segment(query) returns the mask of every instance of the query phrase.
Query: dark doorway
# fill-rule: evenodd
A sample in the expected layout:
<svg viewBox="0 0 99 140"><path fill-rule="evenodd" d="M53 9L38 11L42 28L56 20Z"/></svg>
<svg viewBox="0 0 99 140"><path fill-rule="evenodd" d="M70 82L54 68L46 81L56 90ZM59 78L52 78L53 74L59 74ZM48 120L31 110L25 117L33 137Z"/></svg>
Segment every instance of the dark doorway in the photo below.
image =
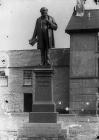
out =
<svg viewBox="0 0 99 140"><path fill-rule="evenodd" d="M32 112L32 93L24 93L24 112Z"/></svg>

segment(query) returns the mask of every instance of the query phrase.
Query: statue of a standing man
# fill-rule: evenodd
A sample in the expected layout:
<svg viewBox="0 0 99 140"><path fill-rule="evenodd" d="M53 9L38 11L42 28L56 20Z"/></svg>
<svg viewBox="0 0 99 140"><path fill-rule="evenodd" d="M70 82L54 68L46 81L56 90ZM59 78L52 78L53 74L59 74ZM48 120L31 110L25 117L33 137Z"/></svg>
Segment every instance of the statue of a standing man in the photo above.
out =
<svg viewBox="0 0 99 140"><path fill-rule="evenodd" d="M48 9L45 7L43 7L40 9L41 15L42 16L37 19L33 35L31 39L29 40L29 44L34 45L36 41L37 43L37 49L40 49L41 53L41 65L50 65L48 54L48 50L51 48L54 48L55 46L54 39L54 35L53 30L57 30L57 25L53 17L49 16L48 13Z"/></svg>

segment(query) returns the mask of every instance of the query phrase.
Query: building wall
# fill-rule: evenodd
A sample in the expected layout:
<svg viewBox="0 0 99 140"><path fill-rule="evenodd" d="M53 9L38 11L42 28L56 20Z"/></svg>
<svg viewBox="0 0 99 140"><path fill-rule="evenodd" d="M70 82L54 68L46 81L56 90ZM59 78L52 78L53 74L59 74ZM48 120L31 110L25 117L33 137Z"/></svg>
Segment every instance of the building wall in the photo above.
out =
<svg viewBox="0 0 99 140"><path fill-rule="evenodd" d="M54 93L53 91L54 95L54 100L56 104L56 107L59 109L66 109L64 108L69 107L69 68L67 67L55 67L54 71L55 73L53 79L53 87ZM61 103L61 104L59 103L60 101Z"/></svg>
<svg viewBox="0 0 99 140"><path fill-rule="evenodd" d="M35 69L36 64L34 64L37 60L37 65L40 60L37 56L35 57L35 54L39 54L35 50L31 55L31 51L14 51L8 52L9 57L10 61L10 64L8 68L8 86L6 87L0 87L0 101L2 105L0 109L0 113L5 112L24 112L24 93L32 93L34 96L34 85L35 75L33 71L34 67ZM64 108L68 106L69 106L69 67L69 62L67 62L68 64L66 64L62 61L64 60L65 62L65 58L67 59L69 55L68 56L66 55L65 57L65 54L68 54L67 50L63 49L56 49L58 50L53 50L51 53L51 59L54 65L53 85L54 100L56 104L57 108ZM32 70L32 84L33 82L32 86L23 86L23 71L26 70ZM28 63L25 62L27 61L32 61L33 58L37 59L33 62ZM0 68L0 70L5 69L7 68L1 65ZM63 102L61 103L63 104L59 105L59 101ZM29 59L28 60L25 61L25 59ZM15 61L17 62L15 66ZM29 56L29 52L30 54L30 59ZM25 63L25 65L24 66L24 61ZM30 67L30 63L31 63L31 65ZM26 56L28 57L25 57ZM32 64L33 63L33 66Z"/></svg>
<svg viewBox="0 0 99 140"><path fill-rule="evenodd" d="M22 80L23 76L22 78L23 73L22 75L22 70L20 69L9 68L8 82L8 86L6 87L0 87L0 97L1 95L0 101L5 104L2 106L4 107L4 111L13 112L13 111L16 112L22 112L23 110L23 105L22 103L23 101L22 86L23 84ZM5 102L7 99L8 103Z"/></svg>
<svg viewBox="0 0 99 140"><path fill-rule="evenodd" d="M97 34L95 33L74 33L76 34L71 34L71 38L70 40L71 44L70 49L70 109L75 112L83 113L85 111L90 112L95 111L96 107L96 94L98 86L98 82L97 75L98 75L97 70L97 58L96 54L97 50Z"/></svg>

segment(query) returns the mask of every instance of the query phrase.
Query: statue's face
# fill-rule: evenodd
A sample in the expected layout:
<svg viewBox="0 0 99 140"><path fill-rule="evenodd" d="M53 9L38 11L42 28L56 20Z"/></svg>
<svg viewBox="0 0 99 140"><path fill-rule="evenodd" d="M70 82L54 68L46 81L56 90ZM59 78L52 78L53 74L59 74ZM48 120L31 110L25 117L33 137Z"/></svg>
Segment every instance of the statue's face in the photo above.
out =
<svg viewBox="0 0 99 140"><path fill-rule="evenodd" d="M48 15L47 11L42 11L41 14L44 18L45 17Z"/></svg>

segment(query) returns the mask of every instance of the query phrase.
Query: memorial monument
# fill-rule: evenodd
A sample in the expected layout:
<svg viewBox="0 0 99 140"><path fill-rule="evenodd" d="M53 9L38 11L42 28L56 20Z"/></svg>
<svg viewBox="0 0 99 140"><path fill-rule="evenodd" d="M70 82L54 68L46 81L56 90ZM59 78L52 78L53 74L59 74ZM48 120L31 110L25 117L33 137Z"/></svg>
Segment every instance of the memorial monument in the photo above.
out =
<svg viewBox="0 0 99 140"><path fill-rule="evenodd" d="M48 54L48 52L50 48L54 48L55 46L54 38L54 34L53 31L56 30L57 30L57 25L53 17L49 16L48 13L48 9L46 7L42 7L40 10L41 14L41 16L37 19L33 35L31 39L29 40L29 44L33 46L37 41L37 49L40 49L41 55L41 65L48 65L50 64Z"/></svg>
<svg viewBox="0 0 99 140"><path fill-rule="evenodd" d="M34 69L35 77L35 83L33 99L32 112L29 113L29 123L24 124L23 128L19 133L19 137L31 138L35 138L40 139L43 137L44 138L50 138L48 137L52 138L50 139L57 138L58 140L59 136L65 137L62 134L61 124L57 124L57 115L56 108L55 104L53 100L53 77L54 69L53 69L49 59L48 54L49 49L54 47L54 39L53 30L55 30L57 29L57 25L55 21L52 17L47 14L48 10L48 9L44 7L40 9L41 15L41 17L37 19L35 28L34 33L32 39L29 40L29 44L32 45L34 45L37 41L37 48L40 49L41 53L41 64Z"/></svg>

